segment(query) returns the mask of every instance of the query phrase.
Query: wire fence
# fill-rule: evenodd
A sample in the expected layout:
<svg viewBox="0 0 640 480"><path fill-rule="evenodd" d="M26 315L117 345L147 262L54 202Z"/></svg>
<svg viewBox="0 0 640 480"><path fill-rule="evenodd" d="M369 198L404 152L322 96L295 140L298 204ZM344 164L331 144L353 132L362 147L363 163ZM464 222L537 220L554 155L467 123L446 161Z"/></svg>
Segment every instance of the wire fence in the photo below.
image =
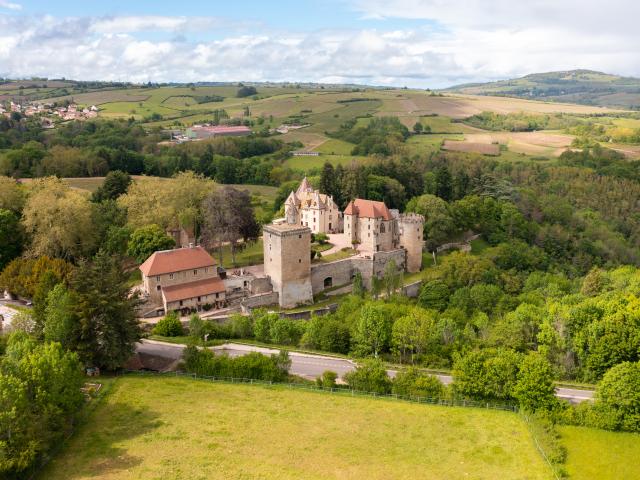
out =
<svg viewBox="0 0 640 480"><path fill-rule="evenodd" d="M394 400L414 403L458 407L470 407L515 412L519 412L518 405L463 399L413 396L409 395L385 394L355 390L347 388L337 387L332 388L319 386L315 384L306 383L277 382L244 378L205 376L192 373L179 371L169 372L159 372L127 370L121 373L128 375L176 377L190 378L196 380L221 383L258 385L267 386L278 386L284 388L320 392L328 394L356 397L366 397L378 399Z"/></svg>
<svg viewBox="0 0 640 480"><path fill-rule="evenodd" d="M532 422L530 416L523 412L521 415L524 421L527 425L529 431L534 441L536 448L541 455L549 466L556 480L560 480L566 477L557 465L550 461L549 457L545 451L541 446L538 438L533 427Z"/></svg>

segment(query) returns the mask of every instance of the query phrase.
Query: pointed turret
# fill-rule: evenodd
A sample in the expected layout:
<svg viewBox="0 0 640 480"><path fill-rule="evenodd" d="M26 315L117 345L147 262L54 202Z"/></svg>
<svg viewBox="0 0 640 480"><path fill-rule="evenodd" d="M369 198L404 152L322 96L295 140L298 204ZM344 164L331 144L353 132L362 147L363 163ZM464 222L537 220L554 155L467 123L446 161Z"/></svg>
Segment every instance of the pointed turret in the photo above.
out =
<svg viewBox="0 0 640 480"><path fill-rule="evenodd" d="M296 193L298 196L302 196L306 192L311 191L311 187L306 177L305 176L299 187Z"/></svg>

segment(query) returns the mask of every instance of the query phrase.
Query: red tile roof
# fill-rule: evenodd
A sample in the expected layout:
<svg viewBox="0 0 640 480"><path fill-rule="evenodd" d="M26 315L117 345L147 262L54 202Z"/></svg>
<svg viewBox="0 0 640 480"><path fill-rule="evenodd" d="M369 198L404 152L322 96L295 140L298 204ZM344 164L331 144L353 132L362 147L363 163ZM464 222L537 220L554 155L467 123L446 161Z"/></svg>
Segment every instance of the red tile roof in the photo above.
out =
<svg viewBox="0 0 640 480"><path fill-rule="evenodd" d="M167 303L194 298L202 296L225 292L225 288L223 280L218 277L214 277L183 284L164 287L162 289L162 293L164 298Z"/></svg>
<svg viewBox="0 0 640 480"><path fill-rule="evenodd" d="M197 246L193 247L154 252L139 268L145 276L152 276L205 267L214 267L216 262L203 247Z"/></svg>
<svg viewBox="0 0 640 480"><path fill-rule="evenodd" d="M344 215L356 215L365 218L381 218L384 220L391 220L392 216L384 202L360 199L355 199L348 204L344 212Z"/></svg>

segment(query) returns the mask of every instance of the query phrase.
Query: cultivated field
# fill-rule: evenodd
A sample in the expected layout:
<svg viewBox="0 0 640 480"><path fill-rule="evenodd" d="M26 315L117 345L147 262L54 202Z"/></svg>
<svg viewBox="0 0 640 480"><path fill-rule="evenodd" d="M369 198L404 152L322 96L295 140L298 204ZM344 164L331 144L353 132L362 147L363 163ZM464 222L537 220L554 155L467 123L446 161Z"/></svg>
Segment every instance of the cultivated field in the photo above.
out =
<svg viewBox="0 0 640 480"><path fill-rule="evenodd" d="M467 141L459 141L445 140L442 148L445 150L452 151L470 153L477 153L487 155L496 156L500 154L500 149L499 145L490 143L479 143Z"/></svg>
<svg viewBox="0 0 640 480"><path fill-rule="evenodd" d="M561 427L562 442L568 448L567 469L571 480L630 480L640 478L640 464L638 460L640 456L640 435L628 433L611 432L581 427Z"/></svg>
<svg viewBox="0 0 640 480"><path fill-rule="evenodd" d="M108 396L39 478L48 480L211 479L247 478L274 479L459 479L552 479L551 472L535 448L527 428L517 415L507 412L431 406L365 398L338 397L327 394L257 386L214 384L178 378L125 377L117 380Z"/></svg>

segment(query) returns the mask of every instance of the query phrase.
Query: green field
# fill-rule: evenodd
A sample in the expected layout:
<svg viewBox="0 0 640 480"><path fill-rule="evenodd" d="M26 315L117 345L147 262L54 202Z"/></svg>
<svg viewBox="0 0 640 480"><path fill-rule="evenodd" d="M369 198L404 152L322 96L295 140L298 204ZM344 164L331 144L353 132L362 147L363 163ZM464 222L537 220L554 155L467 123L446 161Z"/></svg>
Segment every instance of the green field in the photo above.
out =
<svg viewBox="0 0 640 480"><path fill-rule="evenodd" d="M628 433L611 432L581 427L560 427L562 443L567 447L568 453L566 467L571 480L628 480L640 478L640 435Z"/></svg>
<svg viewBox="0 0 640 480"><path fill-rule="evenodd" d="M515 414L499 411L430 406L366 398L355 398L276 387L214 384L180 378L126 377L117 380L102 403L39 477L48 480L209 479L248 478L275 479L323 479L327 478L404 479L551 479L551 472L537 452L526 426Z"/></svg>
<svg viewBox="0 0 640 480"><path fill-rule="evenodd" d="M225 268L240 267L261 264L263 263L263 242L261 238L255 242L251 243L248 247L236 253L236 264L232 262L231 250L229 245L225 245L223 248L223 265ZM212 254L217 261L219 257L217 249L212 251Z"/></svg>

